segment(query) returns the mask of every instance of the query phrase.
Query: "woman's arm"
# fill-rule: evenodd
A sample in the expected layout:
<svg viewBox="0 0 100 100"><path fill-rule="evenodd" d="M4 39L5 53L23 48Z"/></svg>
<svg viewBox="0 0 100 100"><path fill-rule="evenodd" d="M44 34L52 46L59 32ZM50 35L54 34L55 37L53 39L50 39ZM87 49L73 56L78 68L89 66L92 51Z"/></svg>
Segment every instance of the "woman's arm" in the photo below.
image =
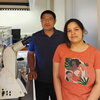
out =
<svg viewBox="0 0 100 100"><path fill-rule="evenodd" d="M53 66L53 76L54 86L57 98L57 100L63 100L62 97L61 86L61 82L59 76L59 63L55 63L54 61Z"/></svg>
<svg viewBox="0 0 100 100"><path fill-rule="evenodd" d="M98 99L100 95L100 69L96 69L96 81L94 86L90 94L90 95L87 100L98 100Z"/></svg>

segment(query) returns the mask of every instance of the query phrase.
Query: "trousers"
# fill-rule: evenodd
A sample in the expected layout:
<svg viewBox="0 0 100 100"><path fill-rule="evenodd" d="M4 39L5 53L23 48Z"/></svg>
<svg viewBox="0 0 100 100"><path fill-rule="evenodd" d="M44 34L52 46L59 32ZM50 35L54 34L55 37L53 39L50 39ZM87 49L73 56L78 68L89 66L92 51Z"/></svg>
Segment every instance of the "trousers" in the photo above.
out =
<svg viewBox="0 0 100 100"><path fill-rule="evenodd" d="M57 100L56 97L54 89L53 83L48 83L42 82L35 80L35 86L36 96L36 100L53 100ZM50 98L51 99L49 99L49 98Z"/></svg>

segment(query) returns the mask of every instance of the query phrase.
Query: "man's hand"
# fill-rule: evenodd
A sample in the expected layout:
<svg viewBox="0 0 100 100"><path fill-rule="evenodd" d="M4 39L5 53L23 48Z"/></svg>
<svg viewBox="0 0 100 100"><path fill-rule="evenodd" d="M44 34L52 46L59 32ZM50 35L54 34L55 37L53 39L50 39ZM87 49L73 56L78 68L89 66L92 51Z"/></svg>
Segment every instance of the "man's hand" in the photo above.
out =
<svg viewBox="0 0 100 100"><path fill-rule="evenodd" d="M37 72L35 71L31 72L28 74L28 79L31 80L35 79L36 81L37 77Z"/></svg>

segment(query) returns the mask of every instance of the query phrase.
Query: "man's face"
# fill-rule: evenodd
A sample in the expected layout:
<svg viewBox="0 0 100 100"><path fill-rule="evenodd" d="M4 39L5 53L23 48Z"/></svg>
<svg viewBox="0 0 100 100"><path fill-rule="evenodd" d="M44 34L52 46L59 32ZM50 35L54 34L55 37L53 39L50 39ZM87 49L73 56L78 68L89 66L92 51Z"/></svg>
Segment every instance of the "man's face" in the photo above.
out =
<svg viewBox="0 0 100 100"><path fill-rule="evenodd" d="M50 14L44 14L42 17L41 22L42 26L45 31L49 31L53 29L56 21L52 15Z"/></svg>

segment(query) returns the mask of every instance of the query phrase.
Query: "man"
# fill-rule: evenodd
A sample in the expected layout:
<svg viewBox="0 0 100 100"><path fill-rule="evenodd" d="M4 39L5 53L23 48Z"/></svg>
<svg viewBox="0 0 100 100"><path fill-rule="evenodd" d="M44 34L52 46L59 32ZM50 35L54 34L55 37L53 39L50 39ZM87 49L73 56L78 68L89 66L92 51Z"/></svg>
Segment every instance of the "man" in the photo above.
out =
<svg viewBox="0 0 100 100"><path fill-rule="evenodd" d="M43 28L43 29L39 31L32 35L32 40L29 45L28 59L29 67L30 67L29 80L35 79L35 84L36 96L36 100L49 100L49 95L51 99L52 100L56 100L56 99L53 83L53 75L52 75L53 73L52 68L53 70L52 66L53 67L52 59L56 48L59 44L64 43L65 39L63 32L60 31L55 29L54 26L56 22L56 17L55 13L50 10L45 10L47 11L42 12L41 17L41 24Z"/></svg>

